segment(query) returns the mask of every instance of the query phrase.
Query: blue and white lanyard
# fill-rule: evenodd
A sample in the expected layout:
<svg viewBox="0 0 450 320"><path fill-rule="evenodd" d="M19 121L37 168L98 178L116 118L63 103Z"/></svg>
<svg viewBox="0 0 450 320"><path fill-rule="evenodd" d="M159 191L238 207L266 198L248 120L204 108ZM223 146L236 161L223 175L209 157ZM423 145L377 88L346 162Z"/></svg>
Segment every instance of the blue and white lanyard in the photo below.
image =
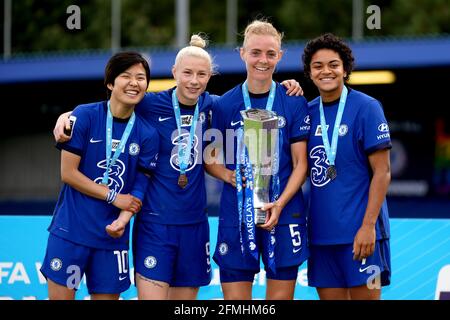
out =
<svg viewBox="0 0 450 320"><path fill-rule="evenodd" d="M186 174L186 170L189 164L189 160L191 155L191 151L192 145L194 138L199 112L199 107L197 102L192 120L189 134L189 138L187 146L183 148L180 142L178 145L178 156L179 160L180 174ZM178 99L176 95L176 87L172 93L172 103L175 115L176 122L178 131L178 134L181 140L181 116L179 104Z"/></svg>
<svg viewBox="0 0 450 320"><path fill-rule="evenodd" d="M333 130L331 148L329 142L326 122L322 100L320 96L320 103L319 107L320 113L320 118L322 137L323 142L328 161L330 166L334 166L336 157L338 141L339 130L343 114L343 113L347 98L348 90L344 85L343 89L340 97L338 110L335 121Z"/></svg>
<svg viewBox="0 0 450 320"><path fill-rule="evenodd" d="M107 109L106 136L106 170L103 176L102 180L102 184L109 185L109 174L110 168L114 165L120 154L124 148L134 125L135 121L135 115L134 110L121 137L119 145L117 147L111 159L112 147L113 120L110 105L110 100L107 103Z"/></svg>
<svg viewBox="0 0 450 320"><path fill-rule="evenodd" d="M266 105L266 110L271 111L272 111L274 101L276 93L276 85L275 81L272 80L271 87ZM251 108L251 103L248 88L247 80L243 83L242 88L242 92L244 100L245 108L247 110Z"/></svg>

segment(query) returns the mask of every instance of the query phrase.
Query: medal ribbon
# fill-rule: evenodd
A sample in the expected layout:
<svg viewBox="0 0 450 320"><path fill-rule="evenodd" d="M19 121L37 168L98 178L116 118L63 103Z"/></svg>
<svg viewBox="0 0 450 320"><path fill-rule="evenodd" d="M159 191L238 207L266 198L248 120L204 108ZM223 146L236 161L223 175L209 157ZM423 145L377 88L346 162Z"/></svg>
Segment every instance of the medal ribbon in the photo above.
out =
<svg viewBox="0 0 450 320"><path fill-rule="evenodd" d="M236 165L236 183L239 217L239 231L241 247L241 252L244 252L244 242L252 257L257 260L259 259L259 255L255 239L256 233L256 226L254 220L253 191L253 174L251 165L249 159L248 151L243 142L244 136L244 132L242 128L238 128L237 131L237 154L239 158ZM243 188L242 176L246 177L246 187ZM243 241L242 229L245 228L245 241ZM244 220L244 227L243 227L242 223Z"/></svg>
<svg viewBox="0 0 450 320"><path fill-rule="evenodd" d="M192 145L194 138L199 112L199 107L197 102L191 124L188 143L184 149L181 145L181 141L179 141L178 146L178 156L179 160L180 174L186 174L186 170L189 164L189 160L190 158ZM178 99L176 95L176 87L172 93L172 103L175 115L176 122L178 131L178 134L181 140L181 116L179 104Z"/></svg>
<svg viewBox="0 0 450 320"><path fill-rule="evenodd" d="M107 106L107 112L106 135L106 170L103 176L102 180L102 184L109 185L109 173L110 169L115 163L118 158L119 158L120 154L124 148L134 125L135 121L135 115L134 110L121 137L120 142L116 149L112 158L111 159L112 147L113 118L110 108L110 102L108 99Z"/></svg>
<svg viewBox="0 0 450 320"><path fill-rule="evenodd" d="M279 128L279 142L275 149L272 161L273 161L272 168L272 176L271 185L272 189L271 202L274 202L278 200L280 195L280 181L278 171L279 173L280 154L282 147L283 143L282 136L282 132ZM270 235L268 238L267 248L268 266L272 271L272 272L276 273L275 258L274 254L275 252L276 237L275 236L275 227L270 231Z"/></svg>
<svg viewBox="0 0 450 320"><path fill-rule="evenodd" d="M320 96L320 103L319 107L320 113L321 133L324 146L328 161L330 166L335 166L335 161L337 150L339 130L343 114L343 113L347 98L348 90L344 85L339 101L339 105L335 121L334 126L332 137L332 141L331 148L329 143L328 134L322 100Z"/></svg>

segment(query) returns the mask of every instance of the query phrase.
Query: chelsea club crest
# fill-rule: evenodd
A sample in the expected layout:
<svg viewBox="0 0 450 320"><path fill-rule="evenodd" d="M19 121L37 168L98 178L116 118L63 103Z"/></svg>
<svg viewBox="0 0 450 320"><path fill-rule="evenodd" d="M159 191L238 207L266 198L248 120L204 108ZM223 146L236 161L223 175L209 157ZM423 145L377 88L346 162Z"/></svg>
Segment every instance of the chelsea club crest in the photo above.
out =
<svg viewBox="0 0 450 320"><path fill-rule="evenodd" d="M140 150L140 148L138 144L136 143L131 143L129 146L129 154L133 156L138 155Z"/></svg>

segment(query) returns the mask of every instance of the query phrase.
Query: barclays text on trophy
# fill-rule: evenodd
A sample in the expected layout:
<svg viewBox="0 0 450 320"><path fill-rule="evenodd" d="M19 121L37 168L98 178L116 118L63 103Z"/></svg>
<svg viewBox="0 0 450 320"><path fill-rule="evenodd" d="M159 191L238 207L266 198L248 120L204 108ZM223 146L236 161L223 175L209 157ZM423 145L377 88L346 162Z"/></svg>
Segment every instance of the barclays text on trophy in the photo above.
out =
<svg viewBox="0 0 450 320"><path fill-rule="evenodd" d="M253 198L254 218L255 224L264 224L266 220L267 212L262 210L263 206L270 201L270 195L271 179L274 173L278 171L279 154L278 137L278 116L272 111L261 109L249 109L241 112L244 123L244 143L248 151L248 155L252 170L253 181L246 181L247 187L253 187Z"/></svg>

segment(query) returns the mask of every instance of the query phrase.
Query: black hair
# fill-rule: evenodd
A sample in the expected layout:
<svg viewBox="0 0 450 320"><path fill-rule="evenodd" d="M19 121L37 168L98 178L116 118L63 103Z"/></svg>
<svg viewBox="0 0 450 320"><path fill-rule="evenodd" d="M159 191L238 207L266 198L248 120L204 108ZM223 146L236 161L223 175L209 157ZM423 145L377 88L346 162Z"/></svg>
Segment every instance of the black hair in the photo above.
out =
<svg viewBox="0 0 450 320"><path fill-rule="evenodd" d="M132 51L125 51L114 54L109 60L105 68L104 85L107 87L108 83L114 85L114 82L117 76L129 68L136 64L142 64L145 70L146 75L147 87L150 81L150 69L149 65L147 61L140 53ZM107 97L109 100L111 93L111 89L107 88Z"/></svg>
<svg viewBox="0 0 450 320"><path fill-rule="evenodd" d="M350 48L343 40L331 33L326 33L314 39L309 41L304 48L304 52L302 56L304 71L304 73L307 79L310 79L310 75L311 71L310 65L312 57L316 52L322 49L329 49L334 51L339 54L340 57L343 62L343 67L346 74L343 80L347 81L354 67L354 58L352 52Z"/></svg>

